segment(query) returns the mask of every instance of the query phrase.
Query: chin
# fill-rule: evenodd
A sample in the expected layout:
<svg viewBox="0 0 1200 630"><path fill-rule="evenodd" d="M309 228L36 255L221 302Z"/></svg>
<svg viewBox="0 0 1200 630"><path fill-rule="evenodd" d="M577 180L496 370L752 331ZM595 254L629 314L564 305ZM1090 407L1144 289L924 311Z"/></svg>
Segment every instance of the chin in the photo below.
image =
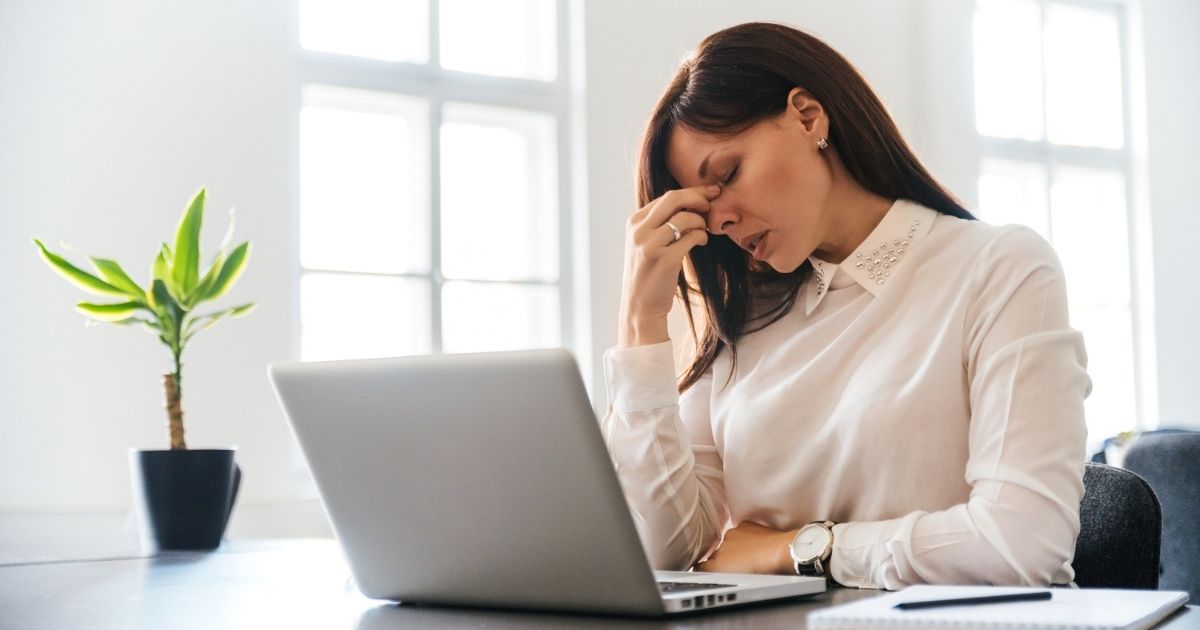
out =
<svg viewBox="0 0 1200 630"><path fill-rule="evenodd" d="M782 262L772 259L766 259L762 264L769 267L778 273L783 274L790 274L794 272L803 265L806 259L802 259L793 263L789 262Z"/></svg>

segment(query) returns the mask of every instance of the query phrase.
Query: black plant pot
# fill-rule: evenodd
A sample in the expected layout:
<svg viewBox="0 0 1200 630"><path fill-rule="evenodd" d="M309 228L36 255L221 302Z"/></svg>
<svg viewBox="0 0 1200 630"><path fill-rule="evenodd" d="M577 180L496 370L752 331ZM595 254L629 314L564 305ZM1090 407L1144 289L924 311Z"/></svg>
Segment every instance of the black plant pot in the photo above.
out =
<svg viewBox="0 0 1200 630"><path fill-rule="evenodd" d="M219 546L230 516L240 486L241 472L234 460L235 449L130 450L129 454L135 506L138 513L144 539L159 550L183 549L212 550Z"/></svg>

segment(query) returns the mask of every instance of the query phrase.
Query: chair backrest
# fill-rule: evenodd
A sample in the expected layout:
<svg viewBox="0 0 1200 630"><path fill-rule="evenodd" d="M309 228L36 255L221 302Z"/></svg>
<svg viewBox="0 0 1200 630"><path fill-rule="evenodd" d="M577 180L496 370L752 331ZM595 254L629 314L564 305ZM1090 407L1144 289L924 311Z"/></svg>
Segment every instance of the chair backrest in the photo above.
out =
<svg viewBox="0 0 1200 630"><path fill-rule="evenodd" d="M1084 481L1085 491L1080 509L1081 528L1072 565L1076 573L1075 582L1079 587L1096 587L1150 589L1158 589L1160 547L1162 531L1162 514L1158 499L1148 483L1134 472L1102 464L1086 463Z"/></svg>
<svg viewBox="0 0 1200 630"><path fill-rule="evenodd" d="M1161 558L1160 588L1187 591L1194 600L1200 599L1200 491L1200 432L1151 432L1141 435L1130 444L1124 456L1124 467L1142 476L1154 490L1160 501L1163 515Z"/></svg>

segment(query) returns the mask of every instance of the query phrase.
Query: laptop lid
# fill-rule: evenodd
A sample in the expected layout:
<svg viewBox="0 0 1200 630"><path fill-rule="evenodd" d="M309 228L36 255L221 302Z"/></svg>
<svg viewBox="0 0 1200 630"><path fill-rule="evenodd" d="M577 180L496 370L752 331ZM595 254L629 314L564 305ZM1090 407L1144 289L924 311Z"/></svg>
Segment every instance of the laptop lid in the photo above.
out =
<svg viewBox="0 0 1200 630"><path fill-rule="evenodd" d="M401 601L636 614L662 614L663 604L573 357L565 349L272 364L268 374L310 467L329 518L362 592L369 597Z"/></svg>

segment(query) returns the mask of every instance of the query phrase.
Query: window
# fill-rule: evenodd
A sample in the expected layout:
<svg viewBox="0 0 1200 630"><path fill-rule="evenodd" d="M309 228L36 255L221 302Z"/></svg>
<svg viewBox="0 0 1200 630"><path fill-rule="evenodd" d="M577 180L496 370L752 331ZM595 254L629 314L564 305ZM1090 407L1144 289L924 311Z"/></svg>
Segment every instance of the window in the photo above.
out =
<svg viewBox="0 0 1200 630"><path fill-rule="evenodd" d="M299 354L304 361L565 346L571 343L570 224L568 179L563 178L567 111L564 0L299 0L298 170Z"/></svg>
<svg viewBox="0 0 1200 630"><path fill-rule="evenodd" d="M1091 446L1108 436L1136 428L1151 428L1153 410L1152 328L1139 325L1137 267L1141 252L1137 247L1131 125L1124 6L1118 2L1099 0L976 0L974 22L975 125L983 148L978 183L980 218L995 224L1022 223L1036 230L1056 247L1066 274L1072 327L1084 332L1094 390L1085 404Z"/></svg>

